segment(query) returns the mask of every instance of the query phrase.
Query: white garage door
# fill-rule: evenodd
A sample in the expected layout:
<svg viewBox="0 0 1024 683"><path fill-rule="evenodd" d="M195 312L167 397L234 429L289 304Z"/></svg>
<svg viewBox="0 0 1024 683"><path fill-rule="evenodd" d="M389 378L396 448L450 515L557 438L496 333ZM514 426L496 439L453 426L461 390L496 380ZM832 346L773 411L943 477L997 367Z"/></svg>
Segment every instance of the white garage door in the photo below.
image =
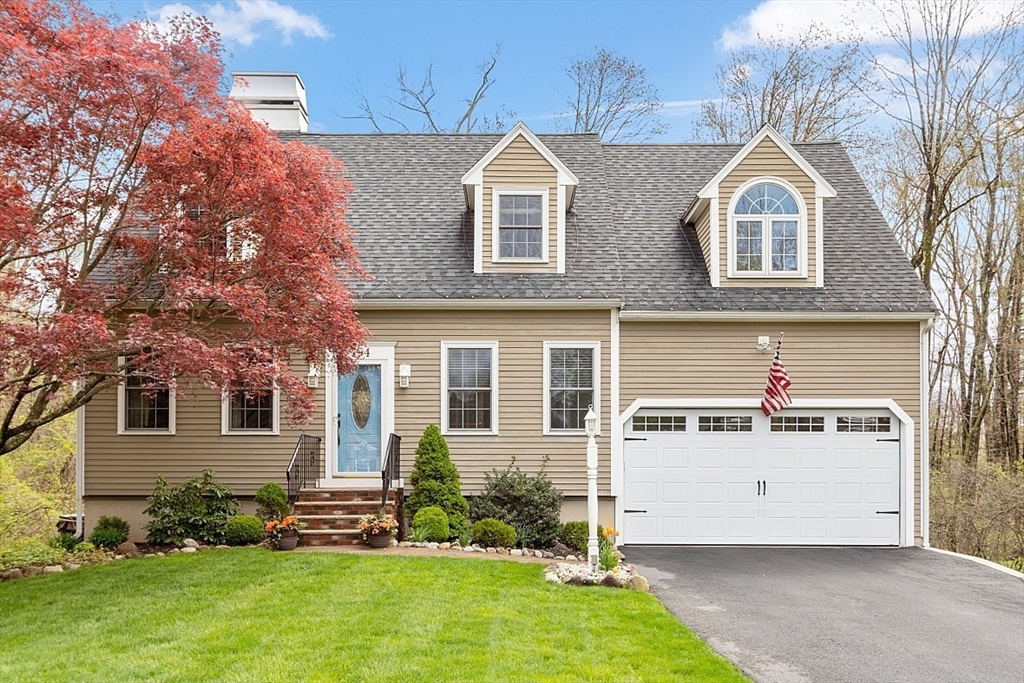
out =
<svg viewBox="0 0 1024 683"><path fill-rule="evenodd" d="M768 419L758 410L721 410L639 411L625 427L623 542L638 544L898 545L900 524L900 466L899 421L889 410L782 410Z"/></svg>

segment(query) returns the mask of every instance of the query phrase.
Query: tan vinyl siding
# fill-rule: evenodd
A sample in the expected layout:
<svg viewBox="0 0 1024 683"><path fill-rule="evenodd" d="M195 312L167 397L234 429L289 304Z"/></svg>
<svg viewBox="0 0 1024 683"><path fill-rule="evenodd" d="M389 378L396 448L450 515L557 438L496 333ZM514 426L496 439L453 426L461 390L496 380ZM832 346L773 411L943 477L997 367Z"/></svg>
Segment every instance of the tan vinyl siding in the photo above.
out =
<svg viewBox="0 0 1024 683"><path fill-rule="evenodd" d="M402 473L408 478L419 438L427 424L441 424L441 341L498 341L499 435L453 435L446 437L452 456L460 471L464 492L471 494L481 491L485 473L508 466L513 455L523 472L538 472L546 455L550 458L545 470L554 483L568 495L586 495L585 458L586 436L543 436L543 342L601 342L601 419L599 489L602 495L609 495L610 439L610 310L465 310L442 311L361 311L360 318L377 342L395 342L395 367L405 362L413 366L409 388L395 387L395 430L402 438Z"/></svg>
<svg viewBox="0 0 1024 683"><path fill-rule="evenodd" d="M557 170L520 134L483 170L482 226L483 272L518 273L537 272L552 273L557 271ZM515 263L511 262L497 263L492 262L492 241L492 191L496 189L535 189L548 191L548 228L547 263Z"/></svg>
<svg viewBox="0 0 1024 683"><path fill-rule="evenodd" d="M710 274L712 268L717 266L712 264L711 253L710 213L709 208L705 208L698 217L695 224L696 234L704 257L705 263Z"/></svg>
<svg viewBox="0 0 1024 683"><path fill-rule="evenodd" d="M720 284L724 287L814 287L817 254L815 249L816 227L815 182L792 161L774 141L766 136L719 185ZM731 232L731 223L729 215L729 207L735 191L746 182L762 176L774 176L784 179L797 188L807 208L807 251L806 278L773 277L769 278L728 278L729 241Z"/></svg>
<svg viewBox="0 0 1024 683"><path fill-rule="evenodd" d="M285 485L285 471L300 433L305 432L319 437L324 435L323 383L321 378L321 388L314 390L317 407L313 422L300 427L288 423L285 397L281 397L280 435L221 435L221 393L198 387L185 387L186 396L179 395L176 402L176 434L117 434L117 390L111 390L98 395L85 409L85 496L117 495L122 496L151 494L158 473L172 482L180 482L206 468L214 469L219 480L233 489L237 495L250 496L263 484L271 480ZM304 363L293 363L294 372L304 376L307 370Z"/></svg>
<svg viewBox="0 0 1024 683"><path fill-rule="evenodd" d="M625 410L636 398L761 398L772 356L754 349L757 336L769 334L775 339L780 329L786 331L782 357L793 384L790 394L795 398L873 398L894 400L915 421L915 500L920 501L920 330L918 322L719 322L647 322L623 321L620 327L620 410ZM920 506L915 504L915 535L920 536Z"/></svg>

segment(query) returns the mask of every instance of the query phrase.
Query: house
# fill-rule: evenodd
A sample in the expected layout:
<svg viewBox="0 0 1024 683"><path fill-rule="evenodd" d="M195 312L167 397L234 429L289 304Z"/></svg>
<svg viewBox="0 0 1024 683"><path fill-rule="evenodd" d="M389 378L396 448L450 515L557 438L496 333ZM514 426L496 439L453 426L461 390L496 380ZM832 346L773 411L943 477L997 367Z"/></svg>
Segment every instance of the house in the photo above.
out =
<svg viewBox="0 0 1024 683"><path fill-rule="evenodd" d="M745 145L603 143L596 135L536 135L521 122L505 135L319 134L306 132L305 87L295 74L246 74L249 90L236 86L236 96L288 139L320 146L344 161L353 186L349 218L363 262L373 278L354 285L361 320L372 334L358 371L348 376L308 369L320 409L316 421L298 428L282 422L276 397L262 399L257 409L210 392L177 403L170 394L145 416L133 413L130 384L99 397L79 413L82 493L88 520L117 513L141 530L143 506L158 473L176 482L209 466L243 497L267 481L282 481L301 433L323 437L323 467L314 475L321 490L381 489L381 468L391 433L406 440L399 477L408 477L415 442L427 424L441 425L469 496L481 490L487 472L514 463L527 471L543 470L565 494L564 519L586 519L584 416L591 404L598 417L600 520L621 530L625 544L910 545L928 543L927 335L934 308L841 144L791 144L767 126ZM768 418L758 410L777 338L785 332L782 357L792 380L793 404Z"/></svg>

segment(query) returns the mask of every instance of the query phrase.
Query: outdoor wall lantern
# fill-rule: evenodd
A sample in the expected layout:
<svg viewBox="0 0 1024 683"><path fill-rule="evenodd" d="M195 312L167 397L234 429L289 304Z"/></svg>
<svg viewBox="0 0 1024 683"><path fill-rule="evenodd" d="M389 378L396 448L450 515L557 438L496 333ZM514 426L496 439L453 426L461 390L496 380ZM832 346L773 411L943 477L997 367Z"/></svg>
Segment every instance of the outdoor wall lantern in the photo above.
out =
<svg viewBox="0 0 1024 683"><path fill-rule="evenodd" d="M402 363L399 367L399 379L400 387L405 388L409 387L411 375L411 365Z"/></svg>
<svg viewBox="0 0 1024 683"><path fill-rule="evenodd" d="M588 491L588 524L589 528L587 552L589 568L592 573L596 573L599 561L598 518L597 476L598 460L598 455L595 437L597 430L597 417L591 404L584 420L586 433L588 438L586 456Z"/></svg>
<svg viewBox="0 0 1024 683"><path fill-rule="evenodd" d="M310 363L307 378L307 388L318 388L319 385L320 369L318 365L314 363Z"/></svg>

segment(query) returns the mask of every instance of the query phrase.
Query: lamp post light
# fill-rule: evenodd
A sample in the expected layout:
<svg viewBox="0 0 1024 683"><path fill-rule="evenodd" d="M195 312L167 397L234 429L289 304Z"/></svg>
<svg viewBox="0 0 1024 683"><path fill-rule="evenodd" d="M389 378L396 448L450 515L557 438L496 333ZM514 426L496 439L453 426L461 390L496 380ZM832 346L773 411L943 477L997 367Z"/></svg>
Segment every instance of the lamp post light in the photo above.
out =
<svg viewBox="0 0 1024 683"><path fill-rule="evenodd" d="M588 509L588 522L589 530L587 551L589 568L592 573L596 573L599 562L598 513L597 479L598 455L595 437L597 429L597 417L591 404L585 418L585 430L588 438L586 456L588 491L587 505Z"/></svg>

